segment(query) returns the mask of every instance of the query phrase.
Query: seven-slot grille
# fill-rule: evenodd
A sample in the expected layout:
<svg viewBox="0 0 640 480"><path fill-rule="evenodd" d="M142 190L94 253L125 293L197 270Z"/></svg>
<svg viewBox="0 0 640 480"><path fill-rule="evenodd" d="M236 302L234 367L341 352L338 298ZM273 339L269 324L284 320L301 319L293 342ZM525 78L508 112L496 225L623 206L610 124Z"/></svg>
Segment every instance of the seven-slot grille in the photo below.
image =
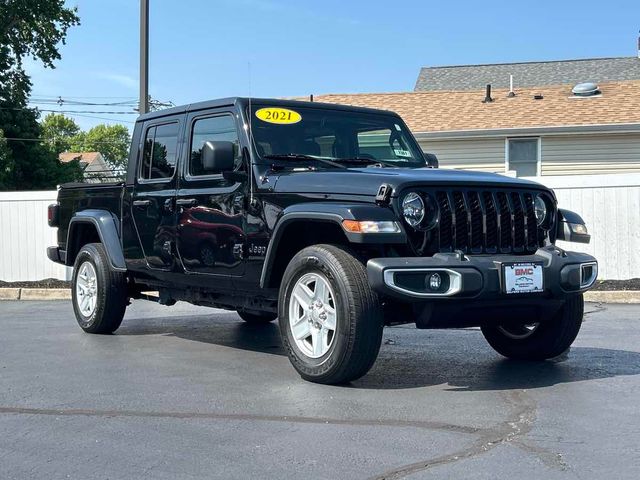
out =
<svg viewBox="0 0 640 480"><path fill-rule="evenodd" d="M431 238L432 247L441 252L462 251L466 253L532 253L544 245L545 231L537 226L534 208L534 192L529 192L502 190L474 190L453 189L436 191L435 195L440 211L440 221Z"/></svg>

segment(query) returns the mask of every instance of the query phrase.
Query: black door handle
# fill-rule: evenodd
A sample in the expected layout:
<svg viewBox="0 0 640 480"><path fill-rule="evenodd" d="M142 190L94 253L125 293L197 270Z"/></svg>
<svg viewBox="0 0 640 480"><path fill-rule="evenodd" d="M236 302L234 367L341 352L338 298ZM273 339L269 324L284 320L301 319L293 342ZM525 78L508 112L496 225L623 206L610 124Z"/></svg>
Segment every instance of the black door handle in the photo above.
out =
<svg viewBox="0 0 640 480"><path fill-rule="evenodd" d="M147 207L151 205L151 200L134 200L133 203L134 206L139 207Z"/></svg>
<svg viewBox="0 0 640 480"><path fill-rule="evenodd" d="M185 199L180 199L176 200L176 205L184 207L192 207L197 205L197 199L193 198L187 198Z"/></svg>

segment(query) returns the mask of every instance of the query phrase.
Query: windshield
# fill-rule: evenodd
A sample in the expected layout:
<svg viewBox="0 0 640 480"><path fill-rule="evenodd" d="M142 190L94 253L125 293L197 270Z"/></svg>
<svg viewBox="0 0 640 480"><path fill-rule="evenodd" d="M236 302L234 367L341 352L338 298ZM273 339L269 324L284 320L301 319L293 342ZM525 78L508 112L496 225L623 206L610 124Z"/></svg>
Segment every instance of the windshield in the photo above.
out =
<svg viewBox="0 0 640 480"><path fill-rule="evenodd" d="M391 166L417 168L425 166L425 161L419 148L406 127L397 117L390 115L318 108L298 107L276 107L254 104L251 109L252 132L255 148L259 157L265 159L288 155L311 156L329 160L350 161L354 163L377 164Z"/></svg>

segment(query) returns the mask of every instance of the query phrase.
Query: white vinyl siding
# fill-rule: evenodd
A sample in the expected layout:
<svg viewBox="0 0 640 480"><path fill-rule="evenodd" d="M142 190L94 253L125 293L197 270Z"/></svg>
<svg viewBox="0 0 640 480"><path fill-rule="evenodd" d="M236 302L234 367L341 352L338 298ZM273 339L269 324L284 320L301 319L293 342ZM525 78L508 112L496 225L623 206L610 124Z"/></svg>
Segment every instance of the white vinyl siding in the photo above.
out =
<svg viewBox="0 0 640 480"><path fill-rule="evenodd" d="M542 156L541 171L542 175L610 174L615 173L640 173L640 134L611 134L607 135L587 134L568 136L553 136L543 137L541 148Z"/></svg>
<svg viewBox="0 0 640 480"><path fill-rule="evenodd" d="M439 161L440 168L453 168L469 170L478 170L488 172L505 173L505 148L504 139L497 138L495 139L471 139L449 140L424 140L420 142L421 148L426 152L435 154Z"/></svg>

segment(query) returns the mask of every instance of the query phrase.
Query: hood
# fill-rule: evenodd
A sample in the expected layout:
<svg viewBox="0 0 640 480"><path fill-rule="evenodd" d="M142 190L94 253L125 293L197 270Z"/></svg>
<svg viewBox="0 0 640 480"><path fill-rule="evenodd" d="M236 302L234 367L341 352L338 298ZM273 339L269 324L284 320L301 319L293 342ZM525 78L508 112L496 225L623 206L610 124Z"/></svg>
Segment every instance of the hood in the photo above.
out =
<svg viewBox="0 0 640 480"><path fill-rule="evenodd" d="M540 184L531 181L490 173L445 169L422 168L418 169L372 168L350 168L342 170L326 170L294 172L290 171L279 172L268 177L275 193L345 194L375 196L380 185L384 183L391 185L395 196L399 190L412 186L446 186L528 188L543 190L549 190Z"/></svg>

